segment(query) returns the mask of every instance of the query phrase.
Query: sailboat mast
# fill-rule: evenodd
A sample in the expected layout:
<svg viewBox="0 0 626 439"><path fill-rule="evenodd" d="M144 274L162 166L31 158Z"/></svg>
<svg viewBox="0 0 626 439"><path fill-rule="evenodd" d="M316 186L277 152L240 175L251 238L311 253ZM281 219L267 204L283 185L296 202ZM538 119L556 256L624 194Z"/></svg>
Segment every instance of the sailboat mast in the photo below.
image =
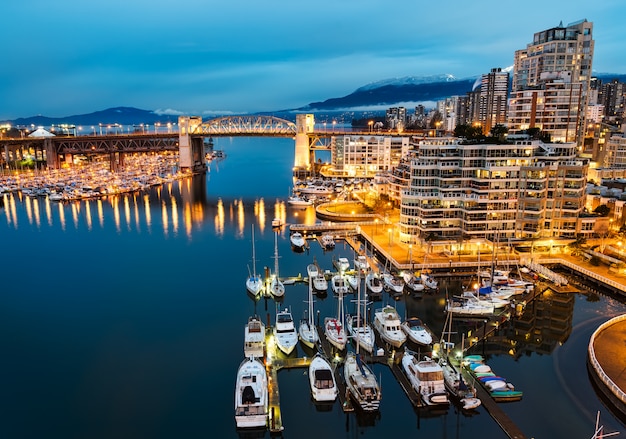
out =
<svg viewBox="0 0 626 439"><path fill-rule="evenodd" d="M278 255L278 250L277 239L278 233L279 232L275 231L275 252L274 250L275 265L274 269L275 275L278 279L279 274L278 271L279 271L278 268L279 267L278 260L279 256Z"/></svg>
<svg viewBox="0 0 626 439"><path fill-rule="evenodd" d="M256 267L255 248L255 240L254 229L254 225L253 223L251 228L252 230L252 257L253 271L253 275L256 280L257 275L256 271Z"/></svg>

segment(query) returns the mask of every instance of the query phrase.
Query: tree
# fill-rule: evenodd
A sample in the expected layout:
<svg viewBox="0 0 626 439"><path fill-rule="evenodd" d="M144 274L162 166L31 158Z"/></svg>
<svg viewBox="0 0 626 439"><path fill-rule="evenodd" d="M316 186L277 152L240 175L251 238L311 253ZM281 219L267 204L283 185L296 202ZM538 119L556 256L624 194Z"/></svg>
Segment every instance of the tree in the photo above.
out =
<svg viewBox="0 0 626 439"><path fill-rule="evenodd" d="M492 137L496 138L501 142L503 142L507 133L508 133L508 128L505 126L501 124L495 124L491 129L490 133Z"/></svg>
<svg viewBox="0 0 626 439"><path fill-rule="evenodd" d="M597 206L594 210L594 213L604 217L608 216L610 212L610 208L606 205L605 204Z"/></svg>

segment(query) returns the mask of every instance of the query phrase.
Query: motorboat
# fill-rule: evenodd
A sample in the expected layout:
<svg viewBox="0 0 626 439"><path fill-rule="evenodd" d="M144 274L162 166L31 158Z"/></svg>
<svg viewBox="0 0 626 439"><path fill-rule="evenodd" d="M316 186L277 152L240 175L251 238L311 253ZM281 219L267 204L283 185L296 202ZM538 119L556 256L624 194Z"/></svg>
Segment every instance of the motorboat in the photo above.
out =
<svg viewBox="0 0 626 439"><path fill-rule="evenodd" d="M278 217L275 217L272 221L272 228L276 229L277 228L281 228L283 224L282 220Z"/></svg>
<svg viewBox="0 0 626 439"><path fill-rule="evenodd" d="M265 354L265 325L258 316L250 316L246 325L244 333L244 353L245 357L263 358Z"/></svg>
<svg viewBox="0 0 626 439"><path fill-rule="evenodd" d="M345 274L344 276L348 284L349 288L353 290L354 291L356 291L358 284L359 280L357 275L351 273L349 274Z"/></svg>
<svg viewBox="0 0 626 439"><path fill-rule="evenodd" d="M295 206L300 206L304 207L308 206L313 205L312 201L306 198L302 197L298 195L293 195L288 197L287 203L290 205Z"/></svg>
<svg viewBox="0 0 626 439"><path fill-rule="evenodd" d="M359 354L350 352L346 357L344 364L344 377L348 391L353 401L365 412L374 412L379 410L380 402L382 394L380 386L375 376L370 368L362 360Z"/></svg>
<svg viewBox="0 0 626 439"><path fill-rule="evenodd" d="M326 292L328 288L328 282L316 263L312 263L307 265L307 273L310 280L312 280L312 284L314 291L322 292Z"/></svg>
<svg viewBox="0 0 626 439"><path fill-rule="evenodd" d="M338 271L339 273L343 273L348 270L350 269L350 263L347 257L340 257L338 258L333 258L333 264Z"/></svg>
<svg viewBox="0 0 626 439"><path fill-rule="evenodd" d="M335 242L334 237L330 234L323 234L321 238L321 242L322 246L326 249L333 249L335 246Z"/></svg>
<svg viewBox="0 0 626 439"><path fill-rule="evenodd" d="M254 238L254 225L252 225L252 266L253 268L246 280L246 287L248 292L254 297L256 297L262 293L264 288L264 283L260 275L256 271L255 241Z"/></svg>
<svg viewBox="0 0 626 439"><path fill-rule="evenodd" d="M401 327L401 320L395 307L389 305L376 310L374 314L374 327L378 332L382 340L387 343L396 348L401 347L406 341L406 336Z"/></svg>
<svg viewBox="0 0 626 439"><path fill-rule="evenodd" d="M347 340L347 336L346 329L344 325L343 295L343 294L339 294L338 299L337 317L326 317L324 320L324 333L329 343L339 350L343 350L346 348Z"/></svg>
<svg viewBox="0 0 626 439"><path fill-rule="evenodd" d="M495 401L504 402L517 401L522 399L523 392L517 389L509 382L504 378L499 376L494 373L490 366L485 363L482 355L470 355L463 358L463 366L467 368L476 379L485 389Z"/></svg>
<svg viewBox="0 0 626 439"><path fill-rule="evenodd" d="M422 400L425 404L430 406L437 405L449 405L449 400L444 381L443 371L440 365L436 361L429 357L419 360L416 354L406 349L402 358L402 368L415 391L419 393Z"/></svg>
<svg viewBox="0 0 626 439"><path fill-rule="evenodd" d="M294 351L298 341L298 334L296 330L291 312L287 309L285 309L276 313L276 320L274 328L274 335L276 344L282 352L288 355Z"/></svg>
<svg viewBox="0 0 626 439"><path fill-rule="evenodd" d="M302 234L299 232L293 232L290 236L290 240L293 250L298 251L302 251L305 249L306 245L306 241Z"/></svg>
<svg viewBox="0 0 626 439"><path fill-rule="evenodd" d="M365 283L367 291L371 296L379 297L382 293L383 289L383 283L380 278L378 274L374 272L369 272L365 277Z"/></svg>
<svg viewBox="0 0 626 439"><path fill-rule="evenodd" d="M319 339L318 331L314 322L314 318L313 281L310 276L311 272L309 272L308 287L309 288L308 292L307 309L304 317L300 322L298 329L298 335L301 342L310 348L314 348L317 343L318 343ZM314 266L317 271L317 267L313 264L308 264Z"/></svg>
<svg viewBox="0 0 626 439"><path fill-rule="evenodd" d="M332 367L329 361L319 353L316 353L309 365L308 372L311 394L314 400L318 402L330 402L335 401L338 395L338 388L335 379Z"/></svg>
<svg viewBox="0 0 626 439"><path fill-rule="evenodd" d="M387 272L383 274L383 281L384 287L390 294L395 295L399 295L403 293L404 287L404 281L400 277Z"/></svg>
<svg viewBox="0 0 626 439"><path fill-rule="evenodd" d="M416 276L414 272L403 272L402 276L406 286L409 291L413 293L419 293L424 291L425 287L424 283L422 282L421 277Z"/></svg>
<svg viewBox="0 0 626 439"><path fill-rule="evenodd" d="M421 280L425 287L432 290L436 290L438 287L438 282L434 277L429 274L425 273L421 273L420 276Z"/></svg>
<svg viewBox="0 0 626 439"><path fill-rule="evenodd" d="M254 358L246 358L240 365L237 374L235 390L235 418L237 428L253 428L266 427L268 419L268 388L267 373L265 367L262 362Z"/></svg>
<svg viewBox="0 0 626 439"><path fill-rule="evenodd" d="M433 341L432 333L419 317L410 317L401 323L401 327L404 332L409 340L419 345L424 346L429 346Z"/></svg>
<svg viewBox="0 0 626 439"><path fill-rule="evenodd" d="M494 309L499 309L510 305L510 299L504 299L495 294L491 293L489 294L477 295L470 291L465 291L462 297L466 297L476 301L480 303L489 304L493 305Z"/></svg>
<svg viewBox="0 0 626 439"><path fill-rule="evenodd" d="M343 275L337 274L331 278L331 287L334 293L338 295L349 294L349 285L347 281Z"/></svg>
<svg viewBox="0 0 626 439"><path fill-rule="evenodd" d="M369 267L369 263L365 255L358 255L354 260L354 264L355 270L362 271L360 272L365 272L367 271Z"/></svg>
<svg viewBox="0 0 626 439"><path fill-rule="evenodd" d="M283 297L285 292L285 287L283 283L279 277L279 266L278 262L279 258L278 251L277 237L278 233L275 231L275 243L274 256L275 262L274 273L271 277L269 281L269 289L271 294L275 297Z"/></svg>
<svg viewBox="0 0 626 439"><path fill-rule="evenodd" d="M493 315L495 310L494 305L485 301L480 301L471 297L462 297L459 299L448 299L445 309L445 311L459 316L474 317L488 317Z"/></svg>

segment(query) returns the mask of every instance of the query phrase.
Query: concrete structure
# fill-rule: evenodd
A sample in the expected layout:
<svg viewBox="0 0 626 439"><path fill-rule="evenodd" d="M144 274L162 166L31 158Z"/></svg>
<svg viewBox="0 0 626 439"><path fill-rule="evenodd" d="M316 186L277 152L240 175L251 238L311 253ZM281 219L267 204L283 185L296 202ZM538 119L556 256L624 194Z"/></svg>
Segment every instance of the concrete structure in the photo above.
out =
<svg viewBox="0 0 626 439"><path fill-rule="evenodd" d="M576 133L573 137L580 147L584 137L586 109L592 71L592 64L594 52L594 42L592 34L593 24L584 19L566 26L562 25L535 33L532 42L528 44L526 48L515 52L513 77L512 86L513 100L520 99L519 92L527 90L545 90L543 96L537 95L536 103L541 105L541 97L550 96L552 92L546 89L550 83L545 80L545 74L559 73L564 78L561 72L569 72L569 86L563 86L572 92L579 89L580 98L554 107L553 111L569 112L577 115ZM528 128L538 127L551 135L556 128L547 123L536 124L537 120L528 120ZM510 108L509 114L511 129L524 129L514 117L515 112ZM562 134L555 133L551 141L570 141L572 137L564 140ZM532 100L526 104L528 108L518 108L518 111L533 111ZM551 85L551 89L555 90L556 85Z"/></svg>
<svg viewBox="0 0 626 439"><path fill-rule="evenodd" d="M544 144L540 141L522 140L504 144L466 144L455 138L424 138L417 143L415 156L410 160L409 183L401 194L400 227L400 240L404 242L416 242L433 239L455 242L469 240L492 240L555 238L575 238L577 233L593 233L582 230L580 219L584 206L588 162L576 158L576 145L572 143L560 144Z"/></svg>
<svg viewBox="0 0 626 439"><path fill-rule="evenodd" d="M390 170L399 164L401 159L408 153L410 142L410 137L397 137L378 135L346 135L331 137L331 162L334 174L349 177L364 177L371 178L377 173Z"/></svg>

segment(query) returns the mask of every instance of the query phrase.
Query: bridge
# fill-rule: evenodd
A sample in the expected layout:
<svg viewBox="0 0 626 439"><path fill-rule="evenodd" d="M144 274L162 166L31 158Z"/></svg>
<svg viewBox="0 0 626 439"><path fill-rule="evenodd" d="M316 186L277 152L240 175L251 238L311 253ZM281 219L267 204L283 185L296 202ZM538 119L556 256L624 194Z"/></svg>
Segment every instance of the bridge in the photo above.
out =
<svg viewBox="0 0 626 439"><path fill-rule="evenodd" d="M229 116L203 121L201 117L193 116L179 116L179 132L157 133L148 133L142 132L123 134L87 135L76 136L30 137L15 139L0 139L0 157L5 163L30 157L40 161L46 161L49 168L59 168L64 162L72 164L74 155L109 155L110 168L114 170L123 165L124 154L175 151L179 151L181 168L187 168L193 171L205 169L204 148L205 138L242 136L257 137L279 137L294 138L295 142L294 167L308 170L314 161L314 150L329 150L331 137L344 135L361 136L378 136L384 134L371 131L344 130L330 129L316 127L313 114L297 114L295 123L278 117L261 115ZM384 136L406 136L411 134L385 131Z"/></svg>

